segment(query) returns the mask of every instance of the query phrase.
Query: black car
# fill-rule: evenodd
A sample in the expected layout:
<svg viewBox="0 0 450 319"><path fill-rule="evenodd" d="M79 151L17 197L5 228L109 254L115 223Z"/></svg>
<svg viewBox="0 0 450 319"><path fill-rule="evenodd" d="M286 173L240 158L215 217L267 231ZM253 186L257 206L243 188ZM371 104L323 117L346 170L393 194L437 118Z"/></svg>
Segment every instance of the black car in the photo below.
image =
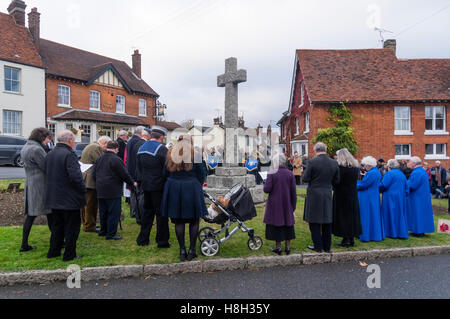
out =
<svg viewBox="0 0 450 319"><path fill-rule="evenodd" d="M89 144L87 143L80 143L76 144L76 145L74 149L75 152L78 157L78 159L81 159L82 153L84 150Z"/></svg>
<svg viewBox="0 0 450 319"><path fill-rule="evenodd" d="M16 137L10 136L0 135L0 165L11 164L9 165L14 165L19 167L23 167L23 163L20 156L21 151L27 141L27 139L20 137Z"/></svg>

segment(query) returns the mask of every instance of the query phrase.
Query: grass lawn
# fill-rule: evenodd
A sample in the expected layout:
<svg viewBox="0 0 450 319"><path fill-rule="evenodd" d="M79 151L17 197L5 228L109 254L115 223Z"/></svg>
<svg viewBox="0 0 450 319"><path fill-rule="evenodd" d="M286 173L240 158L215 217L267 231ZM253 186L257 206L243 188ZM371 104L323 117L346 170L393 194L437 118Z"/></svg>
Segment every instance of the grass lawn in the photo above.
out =
<svg viewBox="0 0 450 319"><path fill-rule="evenodd" d="M12 180L0 180L0 191L5 190L6 190L11 183L21 183L20 189L24 189L25 184L25 180L21 179L16 179Z"/></svg>
<svg viewBox="0 0 450 319"><path fill-rule="evenodd" d="M132 218L127 217L123 224L124 230L118 232L125 239L118 242L101 240L96 234L88 234L81 232L77 248L78 254L82 254L86 257L76 262L82 267L90 267L139 264L167 264L179 262L179 252L178 245L174 231L174 226L170 223L172 249L162 250L157 249L155 241L155 230L153 229L151 236L151 243L149 247L138 247L135 242L140 229ZM45 257L49 246L49 229L45 226L35 226L32 230L30 237L30 245L39 246L37 250L23 254L19 253L22 234L22 227L0 227L0 271L7 272L30 270L42 270L65 269L68 265L59 258L50 260ZM445 245L450 245L450 236L443 234L433 234L421 239L413 238L406 240L397 240L387 239L383 242L377 243L362 243L358 241L352 250L384 249L402 247ZM264 241L264 246L259 252L252 252L247 248L248 235L240 232L222 246L217 258L229 258L259 256L271 256L270 248L275 246L273 242ZM311 244L310 235L308 225L303 220L303 213L304 199L299 197L297 209L295 213L297 223L296 228L297 239L292 242L293 253L307 252L307 245ZM245 224L255 230L255 234L265 239L265 227L262 222L264 215L264 207L258 207L258 217ZM337 247L340 238L333 238L333 245L332 250L336 252L348 250ZM123 204L124 215L129 216L129 205ZM299 190L299 193L304 195L305 190ZM450 216L442 216L441 218L450 219ZM199 259L207 259L201 255ZM202 227L210 225L203 223ZM213 228L220 227L214 224ZM185 233L188 237L188 228ZM190 242L186 237L186 243Z"/></svg>

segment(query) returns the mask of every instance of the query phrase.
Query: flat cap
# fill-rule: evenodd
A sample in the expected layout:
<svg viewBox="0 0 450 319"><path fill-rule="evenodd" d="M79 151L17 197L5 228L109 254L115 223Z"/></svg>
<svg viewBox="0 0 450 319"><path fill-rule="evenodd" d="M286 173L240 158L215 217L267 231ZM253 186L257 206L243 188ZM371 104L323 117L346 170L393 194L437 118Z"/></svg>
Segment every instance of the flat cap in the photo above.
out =
<svg viewBox="0 0 450 319"><path fill-rule="evenodd" d="M166 136L168 132L169 131L165 128L160 126L154 126L151 128L152 132L162 134L160 135Z"/></svg>

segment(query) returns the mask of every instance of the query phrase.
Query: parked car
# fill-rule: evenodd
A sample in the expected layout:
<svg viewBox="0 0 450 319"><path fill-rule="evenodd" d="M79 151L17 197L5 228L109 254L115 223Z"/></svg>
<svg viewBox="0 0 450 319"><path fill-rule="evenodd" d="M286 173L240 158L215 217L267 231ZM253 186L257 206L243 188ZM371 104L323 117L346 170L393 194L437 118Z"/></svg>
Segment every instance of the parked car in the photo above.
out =
<svg viewBox="0 0 450 319"><path fill-rule="evenodd" d="M23 167L24 165L21 159L20 154L22 149L26 143L27 139L20 137L16 137L10 136L0 135L0 165L11 164L19 167Z"/></svg>
<svg viewBox="0 0 450 319"><path fill-rule="evenodd" d="M87 143L80 143L76 144L76 145L74 149L75 152L78 157L78 159L81 159L82 153L84 150L89 144Z"/></svg>

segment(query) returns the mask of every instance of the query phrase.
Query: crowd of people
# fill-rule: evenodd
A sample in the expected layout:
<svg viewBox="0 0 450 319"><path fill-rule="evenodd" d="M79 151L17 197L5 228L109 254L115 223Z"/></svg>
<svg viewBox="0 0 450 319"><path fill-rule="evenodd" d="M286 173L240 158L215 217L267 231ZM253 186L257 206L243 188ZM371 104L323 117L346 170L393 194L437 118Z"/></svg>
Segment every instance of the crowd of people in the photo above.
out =
<svg viewBox="0 0 450 319"><path fill-rule="evenodd" d="M150 129L138 126L130 140L127 131L121 131L116 142L105 136L91 144L83 151L80 162L74 151L75 135L67 130L58 134L56 145L50 150L47 146L53 138L52 133L44 128L34 129L21 153L26 174L25 195L25 218L21 253L36 249L27 242L36 216L47 216L50 233L50 245L47 258L63 257L64 262L84 257L77 254L76 246L81 229L87 233L95 233L106 240L121 241L122 237L118 235L124 192L129 192L130 214L141 228L135 243L144 247L150 245L150 235L156 219L156 244L159 249L170 248L169 219L174 225L182 261L198 258L196 248L201 218L208 214L202 189L207 177L208 159L200 149L196 149L190 136L181 136L177 142L168 149L163 142L167 133L166 128L155 126ZM418 237L435 232L430 192L434 175L438 196L447 196L450 190L444 169L425 171L419 158L414 157L407 163L408 177L397 160L391 160L381 166L373 156L362 159L362 167L346 149L340 150L334 160L328 156L326 145L319 143L314 147L316 158L300 158L297 153L291 162L283 155L270 159L271 167L280 167L275 171L270 171L264 186L265 193L269 194L264 221L266 225L266 239L277 243L274 253L282 255L282 242L286 242L285 253L291 254L290 242L296 238L294 227L297 198L297 184L308 183L304 220L309 223L313 244L307 248L318 252L330 252L332 234L342 238L341 247L352 247L357 237L363 242L383 240L387 237L405 239L411 234ZM248 158L246 165L250 175L261 164L257 154L254 158ZM189 250L185 242L185 225L189 225ZM100 227L96 227L99 214Z"/></svg>
<svg viewBox="0 0 450 319"><path fill-rule="evenodd" d="M265 219L267 240L275 241L277 245L272 251L277 254L282 254L281 242L286 242L285 252L290 253L290 243L295 237L294 227L295 223L294 214L296 209L297 197L296 188L301 182L308 184L303 220L309 223L313 245L307 247L316 252L330 252L333 235L342 239L338 246L347 247L354 247L356 237L362 242L379 242L386 238L399 239L407 239L411 236L416 237L423 237L427 234L435 232L435 227L430 190L433 184L431 176L423 166L420 158L413 157L405 163L392 159L382 165L373 157L365 157L360 164L347 149L339 150L334 158L327 156L327 146L321 142L314 146L315 157L310 159L301 159L296 152L293 159L287 160L284 155L280 156L280 169L275 173L269 173L264 191L269 194ZM434 174L440 179L444 174L445 168ZM441 189L448 194L449 188L447 178L446 183Z"/></svg>

